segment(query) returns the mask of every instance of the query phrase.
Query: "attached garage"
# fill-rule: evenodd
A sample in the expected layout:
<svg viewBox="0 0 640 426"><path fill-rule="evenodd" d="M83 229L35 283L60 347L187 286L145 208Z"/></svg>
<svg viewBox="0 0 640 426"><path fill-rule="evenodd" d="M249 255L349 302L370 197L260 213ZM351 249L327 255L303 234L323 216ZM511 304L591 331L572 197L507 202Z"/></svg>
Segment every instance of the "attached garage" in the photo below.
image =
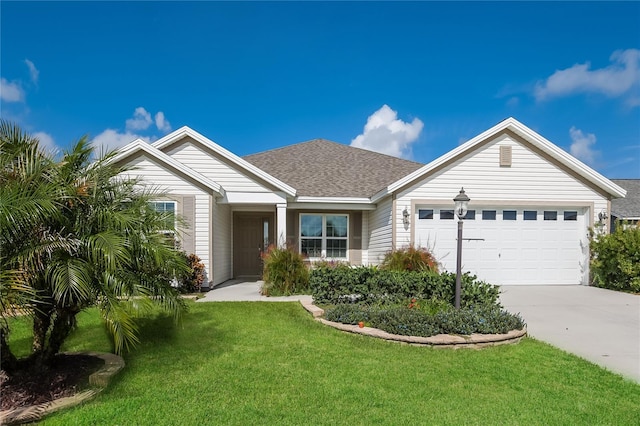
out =
<svg viewBox="0 0 640 426"><path fill-rule="evenodd" d="M463 186L470 199L469 212L464 220L462 268L491 283L501 285L589 285L589 229L595 227L606 232L606 220L612 199L625 196L624 190L515 119L509 118L390 186L377 197L392 196L393 239L395 247L412 245L430 248L444 269L453 272L456 268L457 226L453 199Z"/></svg>
<svg viewBox="0 0 640 426"><path fill-rule="evenodd" d="M584 260L588 242L585 230L585 216L589 209L577 206L518 206L513 204L504 206L486 205L471 206L464 220L463 247L463 270L468 271L489 282L501 285L516 285L545 284L556 285L581 283L581 271L585 270ZM445 269L454 271L456 266L457 221L450 206L437 207L426 205L417 205L416 210L415 243L430 248Z"/></svg>

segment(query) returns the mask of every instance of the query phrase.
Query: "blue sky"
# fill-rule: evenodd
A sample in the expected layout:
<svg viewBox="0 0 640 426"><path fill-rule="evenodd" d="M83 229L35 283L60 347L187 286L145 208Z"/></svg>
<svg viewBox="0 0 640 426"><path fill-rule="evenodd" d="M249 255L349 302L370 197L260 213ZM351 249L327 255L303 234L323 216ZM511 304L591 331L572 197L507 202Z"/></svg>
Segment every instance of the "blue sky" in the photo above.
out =
<svg viewBox="0 0 640 426"><path fill-rule="evenodd" d="M511 115L610 178L640 178L640 3L413 2L409 3L358 2L185 2L17 2L1 1L0 92L1 117L16 122L49 145L63 149L86 133L98 143L116 148L138 137L152 141L185 124L240 156L320 137L427 163Z"/></svg>

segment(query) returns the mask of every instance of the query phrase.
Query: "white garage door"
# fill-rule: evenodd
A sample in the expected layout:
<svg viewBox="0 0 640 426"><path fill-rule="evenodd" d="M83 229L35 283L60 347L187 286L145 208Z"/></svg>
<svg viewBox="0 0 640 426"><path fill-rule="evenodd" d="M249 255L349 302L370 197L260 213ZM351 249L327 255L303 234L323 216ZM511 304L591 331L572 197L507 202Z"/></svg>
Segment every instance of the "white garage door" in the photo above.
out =
<svg viewBox="0 0 640 426"><path fill-rule="evenodd" d="M489 283L501 285L580 284L585 262L586 245L585 208L492 207L473 207L464 220L462 254L463 271L468 271ZM418 205L415 217L415 244L430 248L444 269L455 272L456 266L457 221L452 209Z"/></svg>

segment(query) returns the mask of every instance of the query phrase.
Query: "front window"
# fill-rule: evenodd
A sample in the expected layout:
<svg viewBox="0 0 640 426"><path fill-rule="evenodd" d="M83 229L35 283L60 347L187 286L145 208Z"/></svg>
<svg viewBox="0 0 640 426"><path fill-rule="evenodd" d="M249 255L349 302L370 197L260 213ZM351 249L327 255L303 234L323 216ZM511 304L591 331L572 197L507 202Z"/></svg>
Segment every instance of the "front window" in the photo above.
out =
<svg viewBox="0 0 640 426"><path fill-rule="evenodd" d="M302 214L300 217L300 250L302 254L310 258L318 258L347 259L348 241L348 215L342 214Z"/></svg>
<svg viewBox="0 0 640 426"><path fill-rule="evenodd" d="M163 227L163 231L167 232L171 232L175 229L176 211L176 201L151 201L149 204L151 208L162 215L162 219L165 225Z"/></svg>

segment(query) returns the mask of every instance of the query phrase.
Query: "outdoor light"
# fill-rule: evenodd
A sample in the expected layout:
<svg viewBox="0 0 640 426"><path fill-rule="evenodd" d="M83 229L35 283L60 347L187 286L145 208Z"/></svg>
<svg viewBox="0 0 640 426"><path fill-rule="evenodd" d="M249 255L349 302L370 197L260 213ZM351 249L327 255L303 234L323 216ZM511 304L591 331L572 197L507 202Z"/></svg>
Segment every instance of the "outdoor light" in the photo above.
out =
<svg viewBox="0 0 640 426"><path fill-rule="evenodd" d="M406 206L402 213L403 215L403 224L408 226L410 222L409 220L410 214L407 208Z"/></svg>
<svg viewBox="0 0 640 426"><path fill-rule="evenodd" d="M464 188L461 188L459 193L453 200L455 203L455 208L456 214L460 220L463 219L467 212L468 208L468 204L470 200L468 196L465 193Z"/></svg>
<svg viewBox="0 0 640 426"><path fill-rule="evenodd" d="M607 211L603 210L598 214L598 216L600 223L604 223L604 222L608 217Z"/></svg>
<svg viewBox="0 0 640 426"><path fill-rule="evenodd" d="M468 206L470 199L465 193L464 189L461 188L460 192L453 200L455 203L455 209L458 220L457 251L456 280L455 295L455 308L460 310L461 286L461 276L462 254L462 241L463 219L467 212Z"/></svg>

